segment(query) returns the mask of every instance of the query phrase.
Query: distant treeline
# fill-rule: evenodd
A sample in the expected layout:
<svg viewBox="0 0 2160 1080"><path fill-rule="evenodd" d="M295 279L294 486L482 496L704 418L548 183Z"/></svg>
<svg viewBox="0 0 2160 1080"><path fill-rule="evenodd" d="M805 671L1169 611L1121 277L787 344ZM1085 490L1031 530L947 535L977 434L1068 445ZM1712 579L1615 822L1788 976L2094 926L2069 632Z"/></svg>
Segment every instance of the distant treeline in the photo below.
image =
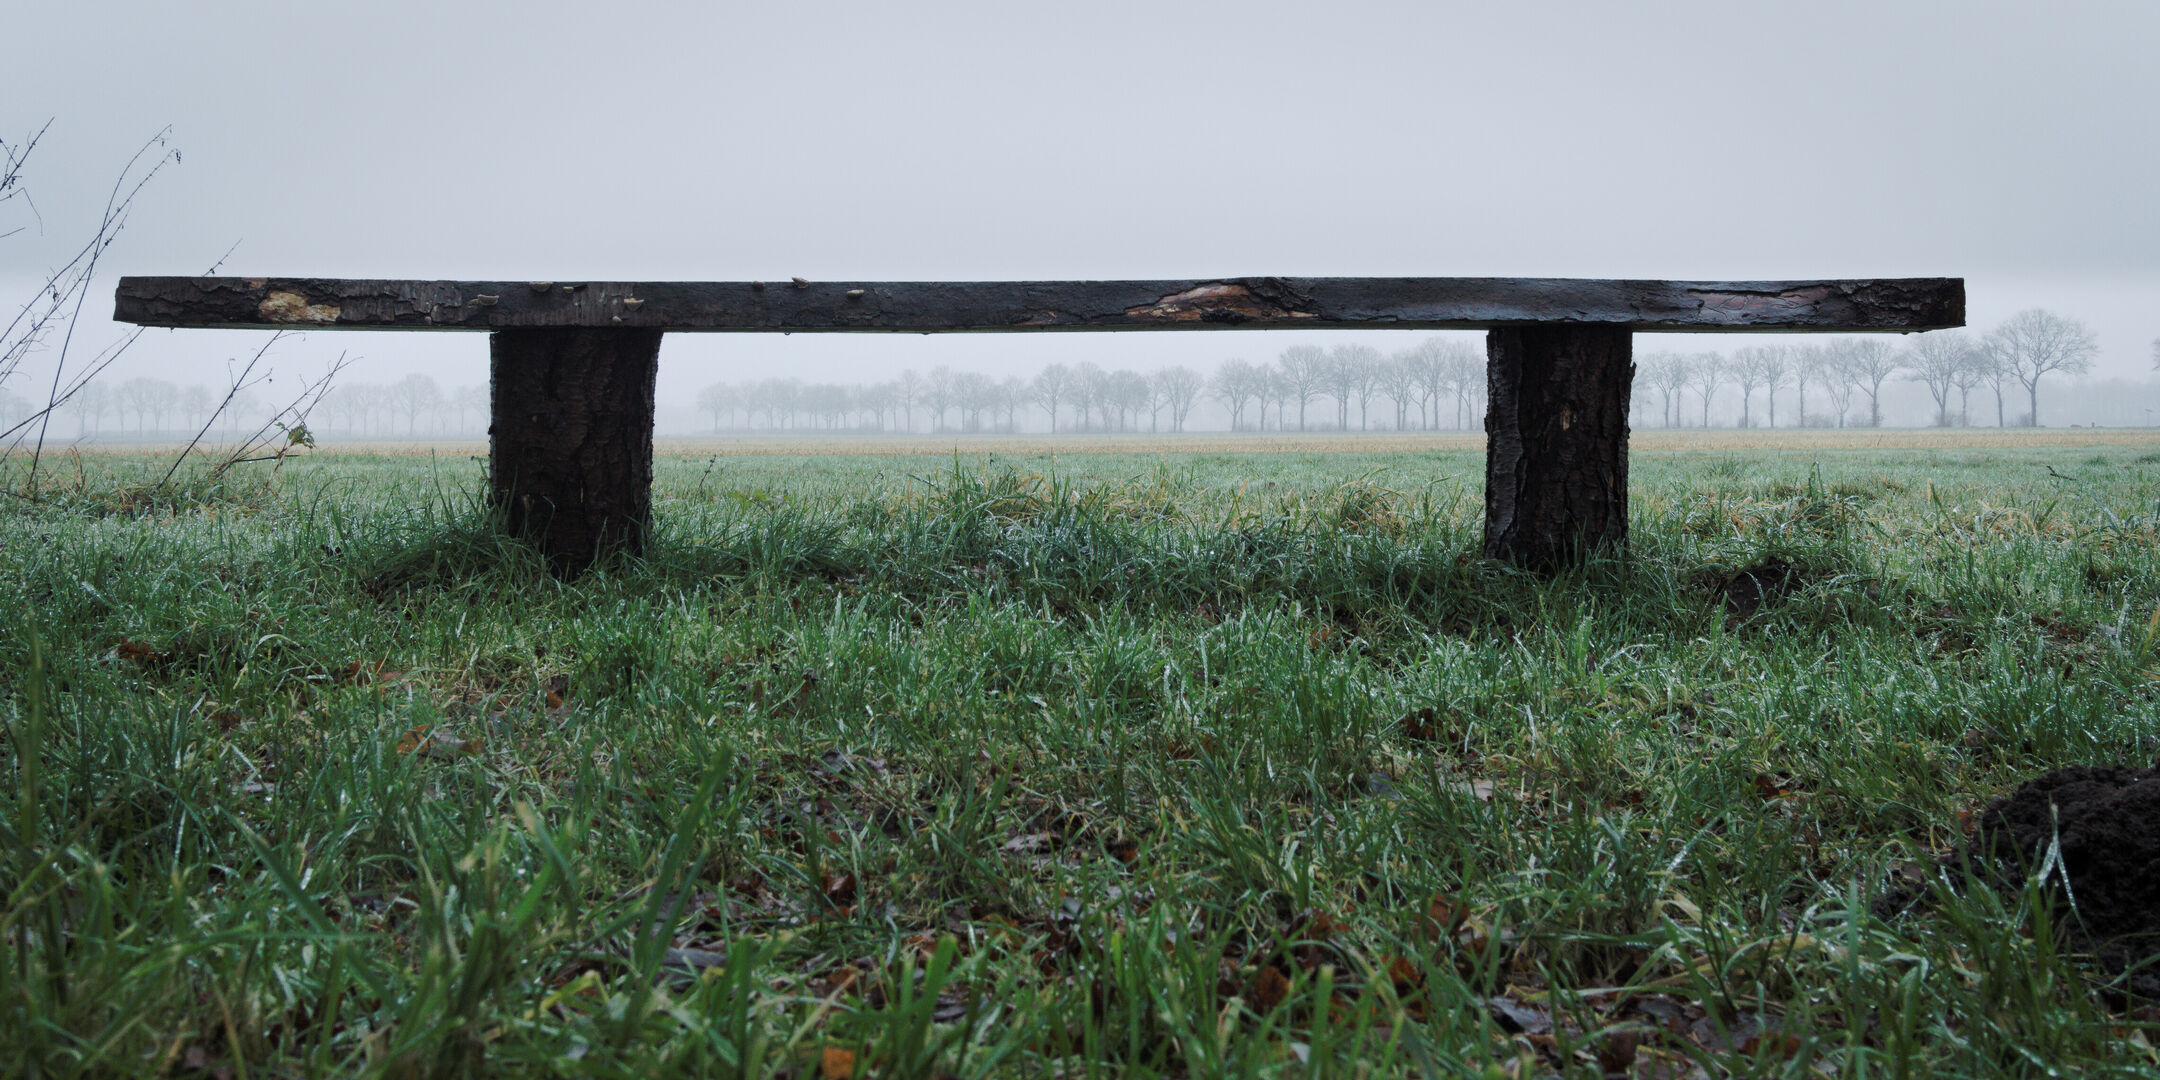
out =
<svg viewBox="0 0 2160 1080"><path fill-rule="evenodd" d="M1083 363L999 376L941 366L872 383L815 382L783 377L707 385L694 397L698 428L716 432L880 433L1399 430L1474 429L1483 426L1485 357L1472 338L1431 337L1390 356L1363 344L1290 346L1268 363L1228 358L1206 373L1181 365L1148 372ZM2088 372L2095 350L2090 332L2075 321L2034 309L1978 336L1950 330L1900 339L1881 336L1830 337L1804 344L1745 345L1727 352L1639 354L1631 420L1637 427L1879 426L1893 419L1936 426L2028 426L2039 416L2043 379ZM308 419L318 437L417 438L478 435L488 425L487 391L478 385L445 388L426 374L411 374L393 383L340 382ZM57 431L159 439L198 431L225 394L222 389L141 377L90 386L58 414ZM2120 382L2066 388L2069 419L2115 425L2149 425L2160 397L2152 385ZM248 427L270 411L254 392L241 391L219 417L213 435ZM21 398L0 392L0 424L29 412ZM683 430L687 409L662 407L662 429Z"/></svg>

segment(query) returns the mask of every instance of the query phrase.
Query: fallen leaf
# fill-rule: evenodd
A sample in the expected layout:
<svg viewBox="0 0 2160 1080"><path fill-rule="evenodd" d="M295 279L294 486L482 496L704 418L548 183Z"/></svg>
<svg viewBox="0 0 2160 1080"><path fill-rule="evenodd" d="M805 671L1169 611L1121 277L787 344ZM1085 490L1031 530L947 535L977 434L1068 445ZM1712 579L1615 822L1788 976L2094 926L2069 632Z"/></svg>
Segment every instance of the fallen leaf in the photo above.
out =
<svg viewBox="0 0 2160 1080"><path fill-rule="evenodd" d="M821 1077L825 1080L845 1080L853 1075L855 1065L855 1055L853 1051L837 1047L828 1047L823 1050L820 1067Z"/></svg>
<svg viewBox="0 0 2160 1080"><path fill-rule="evenodd" d="M1596 1045L1596 1056L1602 1071L1607 1074L1626 1073L1634 1065L1642 1036L1640 1032L1629 1030L1617 1030L1607 1033Z"/></svg>
<svg viewBox="0 0 2160 1080"><path fill-rule="evenodd" d="M1551 1034L1553 1024L1550 1014L1544 1009L1518 1002L1504 996L1494 996L1486 1000L1487 1008L1506 1031L1534 1036Z"/></svg>
<svg viewBox="0 0 2160 1080"><path fill-rule="evenodd" d="M1001 850L1009 854L1033 854L1049 850L1058 839L1055 833L1044 832L1027 834L1013 838L1001 846Z"/></svg>
<svg viewBox="0 0 2160 1080"><path fill-rule="evenodd" d="M396 745L399 752L433 760L450 760L479 753L482 747L481 738L462 739L443 731L432 731L423 725L412 728Z"/></svg>
<svg viewBox="0 0 2160 1080"><path fill-rule="evenodd" d="M1405 738L1417 741L1435 741L1443 739L1446 734L1440 721L1440 714L1435 708L1428 706L1417 709L1400 720L1400 730Z"/></svg>
<svg viewBox="0 0 2160 1080"><path fill-rule="evenodd" d="M1109 853L1120 862L1128 865L1134 863L1137 858L1138 846L1137 841L1129 838L1118 838L1110 841L1107 846Z"/></svg>
<svg viewBox="0 0 2160 1080"><path fill-rule="evenodd" d="M844 873L825 876L821 884L821 890L828 902L837 907L846 907L854 902L857 892L856 878L851 874Z"/></svg>
<svg viewBox="0 0 2160 1080"><path fill-rule="evenodd" d="M1749 1057L1768 1055L1781 1059L1790 1058L1800 1050L1802 1041L1798 1036L1787 1033L1770 1032L1752 1035L1743 1040L1738 1050L1741 1054Z"/></svg>
<svg viewBox="0 0 2160 1080"><path fill-rule="evenodd" d="M1387 974L1392 985L1398 996L1405 996L1417 990L1423 983L1423 973L1420 967L1403 955L1395 955L1387 966Z"/></svg>
<svg viewBox="0 0 2160 1080"><path fill-rule="evenodd" d="M1248 988L1247 998L1258 1012L1271 1012L1283 1002L1290 990L1290 980L1282 971L1272 966L1263 966L1255 976Z"/></svg>
<svg viewBox="0 0 2160 1080"><path fill-rule="evenodd" d="M1448 894L1439 892L1430 902L1425 917L1425 928L1428 933L1446 939L1454 938L1469 916L1469 908Z"/></svg>
<svg viewBox="0 0 2160 1080"><path fill-rule="evenodd" d="M118 658L130 661L146 667L165 663L170 660L170 655L147 644L130 639L121 641L114 649L114 653Z"/></svg>

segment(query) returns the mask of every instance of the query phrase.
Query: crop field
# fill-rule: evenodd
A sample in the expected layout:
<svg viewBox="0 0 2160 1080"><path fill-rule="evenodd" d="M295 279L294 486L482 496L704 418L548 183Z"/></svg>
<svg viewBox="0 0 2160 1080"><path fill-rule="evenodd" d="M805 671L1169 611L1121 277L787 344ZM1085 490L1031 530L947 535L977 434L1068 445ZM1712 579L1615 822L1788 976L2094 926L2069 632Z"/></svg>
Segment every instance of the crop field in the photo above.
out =
<svg viewBox="0 0 2160 1080"><path fill-rule="evenodd" d="M1991 800L2063 765L2152 766L2160 737L2160 437L2144 432L1646 432L1634 438L1632 550L1547 581L1478 558L1483 459L1467 436L1055 439L663 443L650 549L563 583L480 511L480 444L321 454L222 479L113 450L47 460L33 500L19 458L0 471L0 767L0 1049L36 1076L697 1075L818 1077L1345 1076L2003 1076L2160 1074L2149 973L2070 930L2100 884L2065 896L2068 849L2016 880L1956 860Z"/></svg>

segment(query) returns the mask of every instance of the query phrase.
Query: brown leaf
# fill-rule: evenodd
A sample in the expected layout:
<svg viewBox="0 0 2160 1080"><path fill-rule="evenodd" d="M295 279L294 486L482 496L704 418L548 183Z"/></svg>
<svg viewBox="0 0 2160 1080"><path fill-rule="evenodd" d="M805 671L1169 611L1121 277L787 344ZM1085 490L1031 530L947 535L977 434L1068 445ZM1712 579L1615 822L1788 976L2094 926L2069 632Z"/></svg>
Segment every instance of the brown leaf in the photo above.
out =
<svg viewBox="0 0 2160 1080"><path fill-rule="evenodd" d="M837 1047L825 1047L822 1053L820 1068L821 1080L846 1080L853 1075L855 1067L855 1055L853 1051Z"/></svg>
<svg viewBox="0 0 2160 1080"><path fill-rule="evenodd" d="M1290 991L1290 980L1281 970L1272 966L1263 966L1256 974L1248 988L1247 998L1258 1012L1271 1012L1284 1001Z"/></svg>
<svg viewBox="0 0 2160 1080"><path fill-rule="evenodd" d="M1445 939L1453 939L1469 916L1469 907L1448 894L1440 893L1435 895L1428 907L1424 922L1424 928L1428 934Z"/></svg>
<svg viewBox="0 0 2160 1080"><path fill-rule="evenodd" d="M1634 1064L1642 1037L1640 1032L1628 1030L1618 1030L1607 1033L1596 1045L1596 1056L1602 1071L1607 1074L1626 1073Z"/></svg>
<svg viewBox="0 0 2160 1080"><path fill-rule="evenodd" d="M853 903L857 894L857 882L852 874L844 873L826 876L821 883L821 890L828 901L836 907L845 907Z"/></svg>
<svg viewBox="0 0 2160 1080"><path fill-rule="evenodd" d="M115 648L114 653L118 658L130 661L146 667L163 664L171 659L170 655L145 643L130 639L121 641Z"/></svg>
<svg viewBox="0 0 2160 1080"><path fill-rule="evenodd" d="M1387 965L1387 975L1398 996L1405 996L1416 991L1422 985L1423 973L1420 967L1405 956L1395 955Z"/></svg>
<svg viewBox="0 0 2160 1080"><path fill-rule="evenodd" d="M221 731L231 732L245 722L245 717L233 710L225 709L214 712L210 719L218 726Z"/></svg>
<svg viewBox="0 0 2160 1080"><path fill-rule="evenodd" d="M1321 911L1308 916L1304 927L1298 935L1301 940L1291 951L1300 968L1307 971L1317 970L1325 956L1322 945L1332 937L1340 925L1329 912Z"/></svg>
<svg viewBox="0 0 2160 1080"><path fill-rule="evenodd" d="M1800 1050L1802 1041L1798 1036L1787 1033L1767 1032L1749 1036L1740 1043L1739 1051L1742 1055L1752 1057L1770 1055L1780 1059L1790 1058Z"/></svg>
<svg viewBox="0 0 2160 1080"><path fill-rule="evenodd" d="M1437 741L1447 737L1439 713L1435 708L1428 706L1415 710L1400 721L1400 730L1405 738L1416 741Z"/></svg>
<svg viewBox="0 0 2160 1080"><path fill-rule="evenodd" d="M1137 860L1138 845L1136 840L1120 837L1110 841L1107 846L1109 853L1120 862L1129 865Z"/></svg>

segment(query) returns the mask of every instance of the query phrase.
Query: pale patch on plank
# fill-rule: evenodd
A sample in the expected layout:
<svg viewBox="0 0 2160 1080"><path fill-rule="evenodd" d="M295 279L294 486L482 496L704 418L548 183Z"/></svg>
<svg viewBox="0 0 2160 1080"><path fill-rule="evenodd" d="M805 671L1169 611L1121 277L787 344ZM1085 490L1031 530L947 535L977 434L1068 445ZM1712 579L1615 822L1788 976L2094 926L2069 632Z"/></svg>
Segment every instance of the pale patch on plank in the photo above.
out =
<svg viewBox="0 0 2160 1080"><path fill-rule="evenodd" d="M303 294L287 291L271 291L258 305L258 313L265 321L279 323L300 323L322 325L337 323L341 310L337 304L312 304Z"/></svg>

